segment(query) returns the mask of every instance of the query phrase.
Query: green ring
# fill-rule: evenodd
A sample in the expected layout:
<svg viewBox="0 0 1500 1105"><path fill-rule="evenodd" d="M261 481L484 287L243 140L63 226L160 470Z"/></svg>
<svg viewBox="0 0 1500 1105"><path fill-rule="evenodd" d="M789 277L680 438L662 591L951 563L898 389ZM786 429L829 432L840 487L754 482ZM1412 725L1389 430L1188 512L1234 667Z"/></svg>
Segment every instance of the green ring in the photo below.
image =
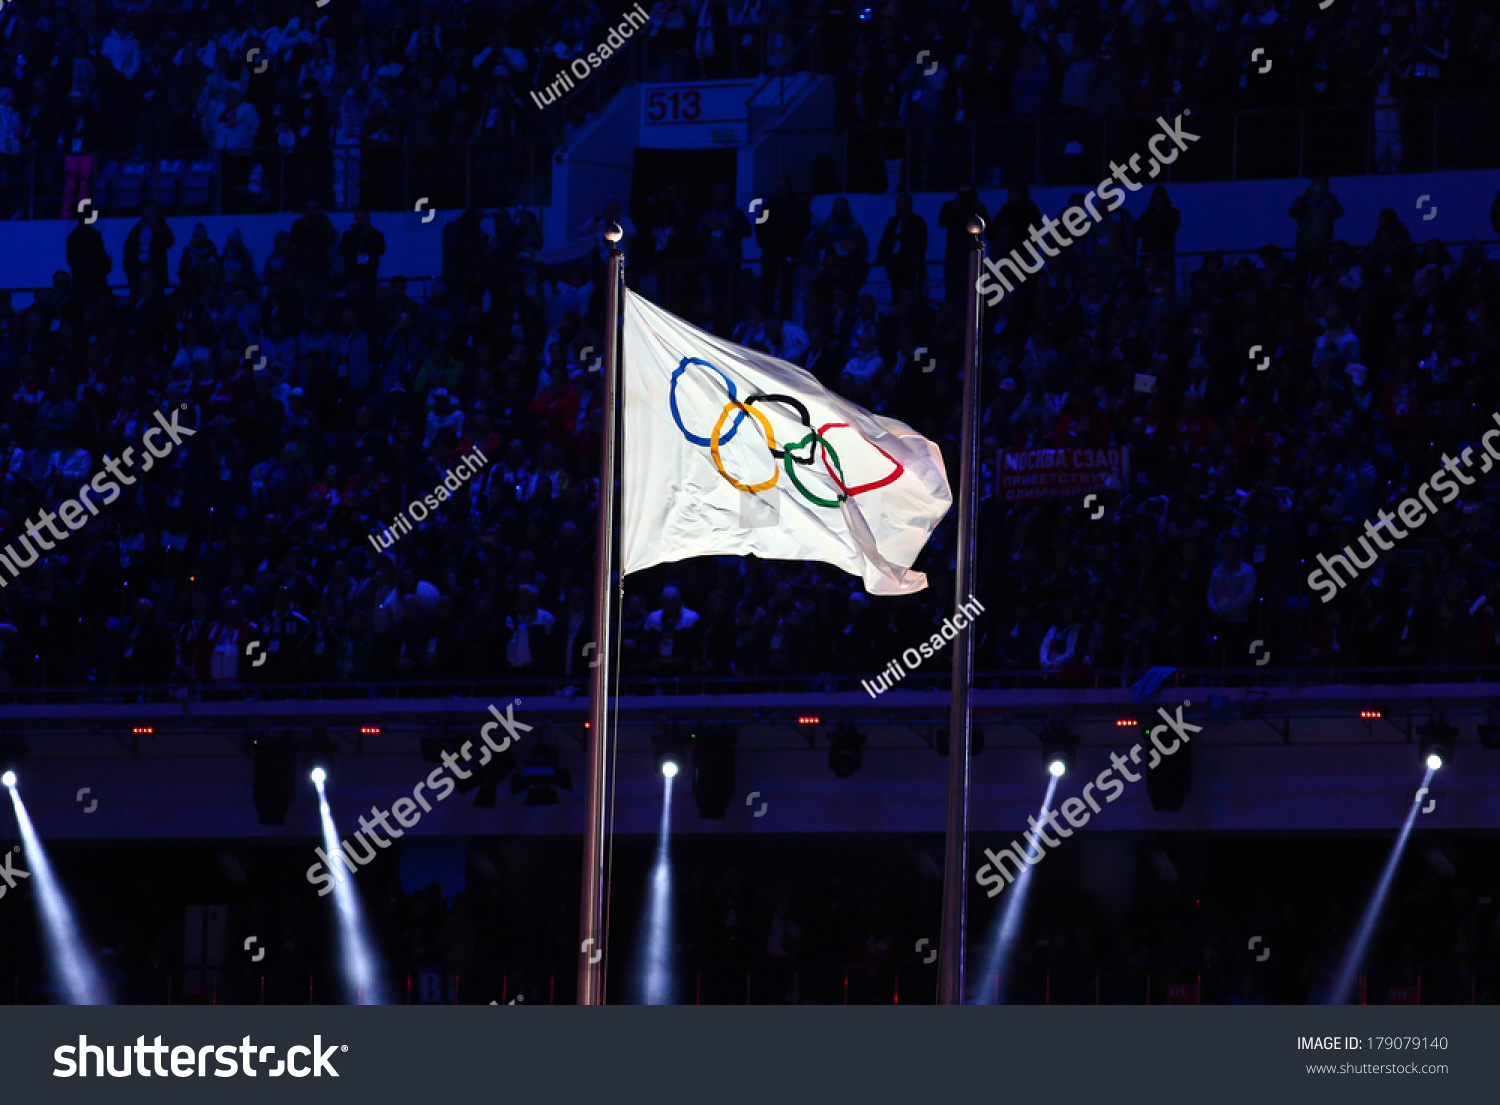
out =
<svg viewBox="0 0 1500 1105"><path fill-rule="evenodd" d="M819 498L808 491L797 478L793 461L792 451L815 441L823 446L825 451L830 454L842 480L844 473L835 449L815 431L803 439L793 444L783 444L783 450L785 467L790 480L800 494L815 505L831 509L837 509L847 496L840 494L838 499L830 500Z"/></svg>

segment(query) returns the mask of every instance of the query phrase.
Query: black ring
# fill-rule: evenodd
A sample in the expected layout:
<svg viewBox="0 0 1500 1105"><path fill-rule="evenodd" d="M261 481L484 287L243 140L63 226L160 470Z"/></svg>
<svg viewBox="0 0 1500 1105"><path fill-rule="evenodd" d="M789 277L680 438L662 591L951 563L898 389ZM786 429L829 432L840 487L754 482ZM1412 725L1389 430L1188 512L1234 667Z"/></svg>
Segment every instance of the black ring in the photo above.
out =
<svg viewBox="0 0 1500 1105"><path fill-rule="evenodd" d="M758 393L748 397L745 401L747 406L759 400L781 403L794 408L800 416L804 426L810 430L812 429L810 415L806 407L797 398L787 395ZM771 448L770 451L775 458L782 459L789 456L793 462L809 467L813 462L817 443L815 439L809 445L808 454L805 459L781 449Z"/></svg>

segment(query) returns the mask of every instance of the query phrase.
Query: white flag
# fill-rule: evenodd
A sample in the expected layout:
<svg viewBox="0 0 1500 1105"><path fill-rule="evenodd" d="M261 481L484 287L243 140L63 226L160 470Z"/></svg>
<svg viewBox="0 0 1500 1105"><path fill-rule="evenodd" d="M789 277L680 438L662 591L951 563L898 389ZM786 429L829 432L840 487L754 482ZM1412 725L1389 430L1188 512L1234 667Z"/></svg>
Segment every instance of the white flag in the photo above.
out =
<svg viewBox="0 0 1500 1105"><path fill-rule="evenodd" d="M826 562L860 577L871 594L896 595L925 589L926 575L908 569L953 501L939 448L900 422L872 414L826 390L806 370L705 333L629 291L625 292L623 361L624 411L622 552L624 574L693 556L754 554L764 558Z"/></svg>

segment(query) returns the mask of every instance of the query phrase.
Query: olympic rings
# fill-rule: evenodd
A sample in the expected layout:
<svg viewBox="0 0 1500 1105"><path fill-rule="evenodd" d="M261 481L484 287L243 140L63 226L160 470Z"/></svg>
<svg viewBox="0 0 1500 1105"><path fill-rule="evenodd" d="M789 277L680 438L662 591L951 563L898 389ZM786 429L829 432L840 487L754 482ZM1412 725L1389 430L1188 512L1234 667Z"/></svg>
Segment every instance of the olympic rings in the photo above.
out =
<svg viewBox="0 0 1500 1105"><path fill-rule="evenodd" d="M788 444L785 451L785 467L790 480L798 492L815 505L836 510L848 496L841 493L837 499L829 500L815 496L804 487L798 479L793 464L791 450L805 444L820 443L827 454L832 454L834 462L842 475L842 467L836 452L831 445L816 430L802 440L794 444Z"/></svg>
<svg viewBox="0 0 1500 1105"><path fill-rule="evenodd" d="M709 439L692 434L685 426L682 420L676 398L676 392L679 378L684 374L689 364L697 364L714 371L725 381L731 401L737 398L737 391L734 381L718 368L706 361L695 358L683 358L677 369L673 372L669 394L670 411L677 426L687 440L701 447L710 447ZM723 439L724 445L732 440L744 418L746 408L742 408L729 432Z"/></svg>
<svg viewBox="0 0 1500 1105"><path fill-rule="evenodd" d="M747 398L745 402L749 405L761 400L781 403L794 408L799 413L803 425L811 430L811 419L806 407L798 400L791 396L775 394L758 393ZM813 461L813 451L811 447L806 458L792 456L796 463L810 466ZM772 455L778 459L782 459L784 454L782 450L772 448ZM809 439L805 439L796 446L787 446L788 449L798 447Z"/></svg>
<svg viewBox="0 0 1500 1105"><path fill-rule="evenodd" d="M776 485L779 475L779 469L774 469L771 479L758 484L747 485L740 482L728 474L724 467L719 453L720 435L725 421L731 409L738 408L742 413L749 413L758 420L765 432L768 445L774 455L776 451L774 433L769 421L760 411L732 399L724 408L714 426L710 446L711 454L718 471L731 485L740 490L752 494L767 490Z"/></svg>
<svg viewBox="0 0 1500 1105"><path fill-rule="evenodd" d="M845 495L851 497L887 486L901 477L904 473L904 467L896 459L876 444L867 440L869 445L888 459L895 466L892 472L883 479L852 488L846 487L841 478L842 473L841 466L839 475L835 475L832 468L828 466L826 454L829 450L826 441L823 445L825 451L824 466L830 476ZM832 428L852 428L846 423L827 423L816 431L820 436Z"/></svg>
<svg viewBox="0 0 1500 1105"><path fill-rule="evenodd" d="M854 487L847 487L839 455L825 435L834 428L853 428L846 422L830 422L814 430L807 406L793 395L756 393L740 402L735 383L722 369L700 358L684 357L672 374L669 395L670 411L675 424L688 442L709 449L717 471L730 485L743 492L757 494L777 486L782 468L774 466L770 479L752 484L743 483L727 473L720 449L732 440L748 414L761 425L771 456L784 466L792 486L808 503L828 509L838 509L843 502L860 494L886 487L900 478L906 472L902 464L871 440L861 438L894 465L893 470L882 479ZM724 406L707 438L691 433L684 424L676 395L678 382L691 363L715 372L725 384L729 400ZM796 414L808 432L805 437L778 448L771 423L764 412L753 405L759 402L780 404ZM838 489L837 498L823 498L813 493L797 476L796 465L811 466L818 448L822 450L823 467ZM737 412L727 431L725 425L732 410ZM795 451L806 446L806 456L799 456Z"/></svg>

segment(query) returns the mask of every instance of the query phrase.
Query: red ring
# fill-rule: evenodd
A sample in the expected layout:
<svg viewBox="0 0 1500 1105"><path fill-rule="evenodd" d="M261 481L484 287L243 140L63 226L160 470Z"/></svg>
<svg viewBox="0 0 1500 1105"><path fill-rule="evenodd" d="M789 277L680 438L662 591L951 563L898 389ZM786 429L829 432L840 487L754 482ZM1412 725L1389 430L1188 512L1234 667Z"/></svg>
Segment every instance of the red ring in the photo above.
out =
<svg viewBox="0 0 1500 1105"><path fill-rule="evenodd" d="M844 494L852 498L859 494L884 487L894 482L904 474L904 467L897 460L875 443L864 439L869 444L894 464L895 468L891 474L881 480L852 489L845 486L829 465L826 448L820 447L823 463L829 475ZM852 428L848 423L828 423L816 430L820 436L832 428Z"/></svg>

